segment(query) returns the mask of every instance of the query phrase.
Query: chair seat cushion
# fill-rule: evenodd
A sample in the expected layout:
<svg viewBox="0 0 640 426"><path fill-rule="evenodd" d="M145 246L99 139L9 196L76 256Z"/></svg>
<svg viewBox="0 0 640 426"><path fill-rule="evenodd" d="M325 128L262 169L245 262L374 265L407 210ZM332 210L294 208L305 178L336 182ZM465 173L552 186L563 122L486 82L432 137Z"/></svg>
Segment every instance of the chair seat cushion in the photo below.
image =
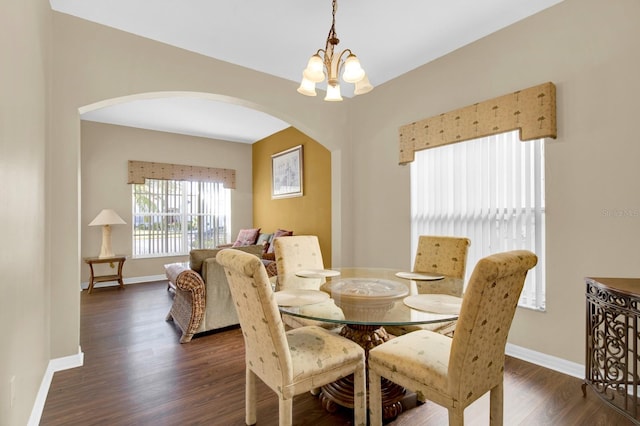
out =
<svg viewBox="0 0 640 426"><path fill-rule="evenodd" d="M334 375L333 379L319 381L325 383L334 381L344 376L344 366L364 360L364 351L358 344L338 335L316 326L309 326L291 330L286 332L289 347L292 359L293 371L293 383L302 382L314 376L325 378Z"/></svg>
<svg viewBox="0 0 640 426"><path fill-rule="evenodd" d="M369 353L369 364L374 363L386 371L381 374L393 382L395 374L400 377L409 377L421 382L430 387L443 392L448 392L448 383L447 378L452 338L434 332L422 330L409 333L392 339L372 349ZM430 372L425 375L425 371Z"/></svg>

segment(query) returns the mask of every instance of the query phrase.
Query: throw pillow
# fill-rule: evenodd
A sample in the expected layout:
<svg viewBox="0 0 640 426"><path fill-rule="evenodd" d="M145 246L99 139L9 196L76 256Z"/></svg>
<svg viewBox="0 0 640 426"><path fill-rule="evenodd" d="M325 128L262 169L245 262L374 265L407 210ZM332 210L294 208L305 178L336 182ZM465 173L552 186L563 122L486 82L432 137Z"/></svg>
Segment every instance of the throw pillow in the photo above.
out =
<svg viewBox="0 0 640 426"><path fill-rule="evenodd" d="M258 238L256 244L256 245L260 245L263 246L263 254L267 253L268 248L270 244L271 240L273 236L273 233L261 233Z"/></svg>
<svg viewBox="0 0 640 426"><path fill-rule="evenodd" d="M251 229L242 229L240 230L236 240L232 246L233 247L240 247L257 244L256 243L261 228L255 228Z"/></svg>
<svg viewBox="0 0 640 426"><path fill-rule="evenodd" d="M291 236L293 235L293 231L289 231L281 229L278 229L274 234L268 249L266 253L274 253L275 249L275 245L272 243L274 242L276 238L287 236Z"/></svg>

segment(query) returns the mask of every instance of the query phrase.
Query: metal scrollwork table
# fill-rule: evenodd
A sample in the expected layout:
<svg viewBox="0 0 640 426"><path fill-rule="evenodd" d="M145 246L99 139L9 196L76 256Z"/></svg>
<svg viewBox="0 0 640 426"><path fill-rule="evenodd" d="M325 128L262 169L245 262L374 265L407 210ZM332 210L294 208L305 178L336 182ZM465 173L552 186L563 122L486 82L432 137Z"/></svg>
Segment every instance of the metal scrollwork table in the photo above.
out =
<svg viewBox="0 0 640 426"><path fill-rule="evenodd" d="M585 397L587 385L606 403L626 416L636 424L640 424L640 408L638 396L640 381L640 329L640 278L586 278L586 339L585 362L585 381L581 388Z"/></svg>

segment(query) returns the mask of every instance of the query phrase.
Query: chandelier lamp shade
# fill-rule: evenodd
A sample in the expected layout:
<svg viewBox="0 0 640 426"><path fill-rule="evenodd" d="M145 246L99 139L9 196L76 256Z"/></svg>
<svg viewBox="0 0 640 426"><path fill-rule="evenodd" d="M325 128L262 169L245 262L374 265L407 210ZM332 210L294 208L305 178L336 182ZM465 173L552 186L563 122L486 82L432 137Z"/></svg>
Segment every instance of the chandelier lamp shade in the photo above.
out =
<svg viewBox="0 0 640 426"><path fill-rule="evenodd" d="M99 259L115 257L111 247L111 225L122 224L127 224L113 209L103 209L89 224L89 226L102 226L102 238L101 249Z"/></svg>
<svg viewBox="0 0 640 426"><path fill-rule="evenodd" d="M346 49L337 54L337 47L339 41L335 28L335 19L337 8L337 0L332 0L332 23L324 49L319 49L309 60L307 66L303 72L303 79L297 91L305 96L316 96L316 84L322 82L327 78L327 87L325 101L342 101L339 76L342 71L342 80L347 83L355 84L354 95L358 95L368 93L373 89L364 70L355 54L350 49Z"/></svg>

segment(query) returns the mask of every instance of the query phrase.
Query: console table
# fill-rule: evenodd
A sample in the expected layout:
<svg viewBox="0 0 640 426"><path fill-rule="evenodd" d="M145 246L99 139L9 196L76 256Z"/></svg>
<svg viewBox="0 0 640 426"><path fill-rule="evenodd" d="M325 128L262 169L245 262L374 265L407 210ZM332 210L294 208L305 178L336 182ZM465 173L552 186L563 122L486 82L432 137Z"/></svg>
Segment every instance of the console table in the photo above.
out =
<svg viewBox="0 0 640 426"><path fill-rule="evenodd" d="M123 265L126 260L126 255L115 255L115 256L106 258L94 257L87 257L82 260L90 266L90 278L88 290L89 295L92 291L95 283L102 282L117 281L120 288L124 289L124 285L122 273ZM95 276L94 272L93 264L110 263L113 268L115 263L118 263L116 274L104 275Z"/></svg>
<svg viewBox="0 0 640 426"><path fill-rule="evenodd" d="M581 386L585 398L587 384L606 403L626 416L636 424L640 424L640 401L638 397L640 382L640 333L640 279L616 278L586 278L586 339L585 362L585 383Z"/></svg>

